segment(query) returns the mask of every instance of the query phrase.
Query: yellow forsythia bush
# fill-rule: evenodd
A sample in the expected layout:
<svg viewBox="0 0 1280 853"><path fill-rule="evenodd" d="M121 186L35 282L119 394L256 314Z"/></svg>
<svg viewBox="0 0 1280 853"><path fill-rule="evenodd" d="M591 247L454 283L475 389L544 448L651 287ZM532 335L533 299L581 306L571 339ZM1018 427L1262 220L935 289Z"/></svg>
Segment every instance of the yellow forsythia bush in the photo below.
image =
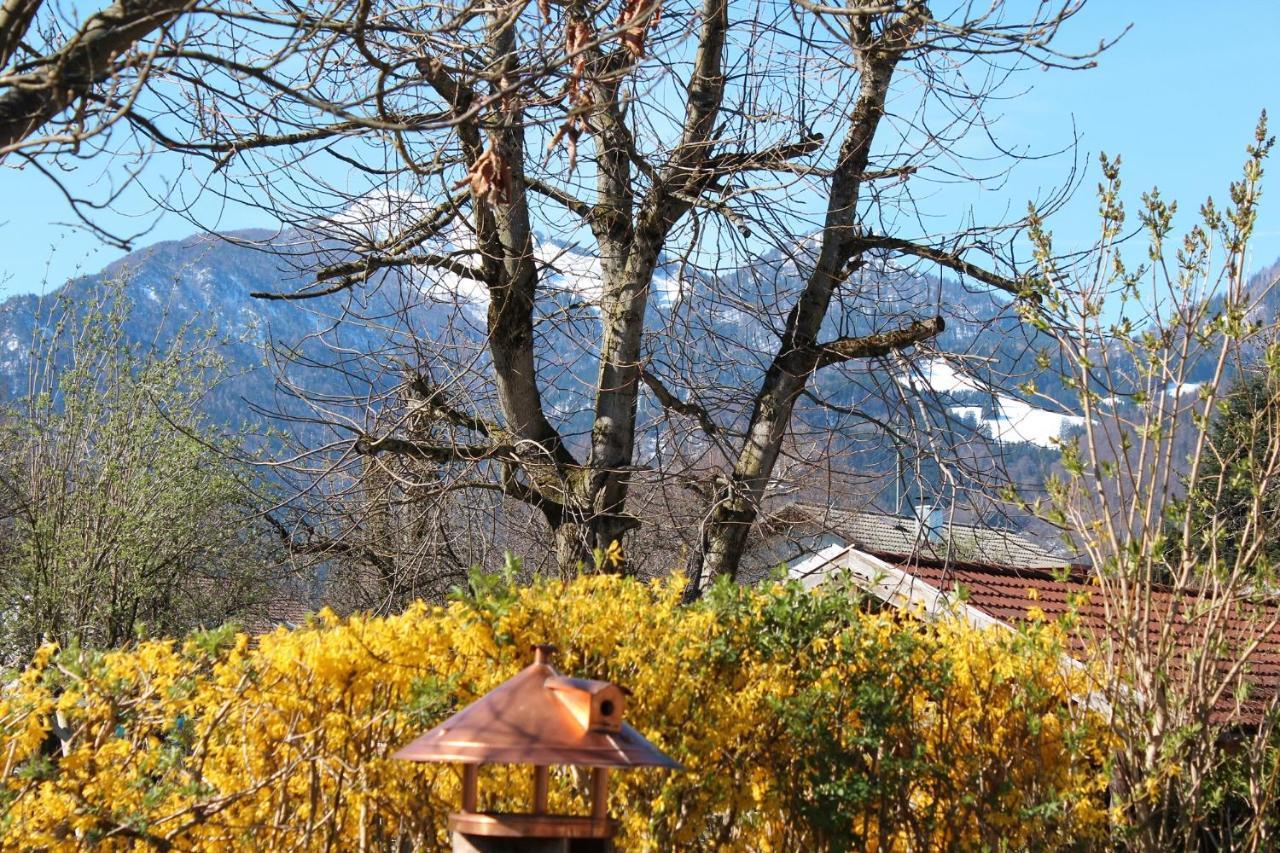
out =
<svg viewBox="0 0 1280 853"><path fill-rule="evenodd" d="M419 605L388 619L318 615L305 627L249 638L226 629L102 654L47 648L6 686L0 705L0 849L35 849L447 849L446 817L460 799L456 768L395 762L388 754L527 665L535 642L558 645L557 667L567 674L617 681L632 691L628 721L688 768L684 773L644 770L616 773L612 804L623 825L620 847L638 850L954 849L1001 845L1021 849L1090 839L1105 833L1105 734L1075 700L1085 686L1060 665L1058 638L1049 626L1028 633L988 632L873 612L844 591L808 593L786 583L746 589L722 585L693 607L680 605L680 581L647 583L591 575L572 582L546 581L524 588L492 580L446 606ZM482 807L524 811L533 785L525 768L485 767L479 776ZM568 770L552 774L551 809L586 811L585 780Z"/></svg>

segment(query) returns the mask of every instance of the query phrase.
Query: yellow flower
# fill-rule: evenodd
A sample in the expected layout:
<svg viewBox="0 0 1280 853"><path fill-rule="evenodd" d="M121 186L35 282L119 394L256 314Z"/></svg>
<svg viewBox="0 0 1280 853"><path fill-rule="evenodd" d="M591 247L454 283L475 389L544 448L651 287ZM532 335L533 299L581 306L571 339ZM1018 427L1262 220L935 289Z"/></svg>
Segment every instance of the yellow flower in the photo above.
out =
<svg viewBox="0 0 1280 853"><path fill-rule="evenodd" d="M446 822L461 793L456 769L390 760L393 750L521 669L534 643L551 642L561 649L555 664L569 674L617 681L631 690L627 720L686 766L687 772L616 772L612 800L625 850L791 850L815 845L804 811L823 775L893 756L906 768L880 798L841 801L826 811L847 817L865 847L978 847L984 827L998 827L1012 848L1052 846L1063 839L1102 837L1109 819L1105 796L1106 735L1071 704L1083 676L1064 676L1053 628L1017 641L1010 633L847 608L839 621L814 623L779 612L792 592L777 583L748 591L724 607L681 605L683 578L647 583L599 574L566 583L547 580L517 591L499 607L485 601L413 606L395 617L340 616L325 609L303 628L275 631L207 654L192 642L146 642L130 650L69 660L43 649L0 700L0 757L5 808L0 817L0 850L75 848L78 836L100 838L102 849L125 848L124 837L152 836L178 849L217 850L250 844L261 849L448 847ZM532 790L528 769L497 767L482 772L482 799L493 810L526 810ZM573 773L553 772L549 803L555 811L584 812L588 806L586 788ZM48 762L38 758L56 713L72 736ZM1022 809L1027 792L1041 792L1066 808ZM787 606L804 610L813 596L801 594ZM912 827L931 827L927 839L912 835Z"/></svg>

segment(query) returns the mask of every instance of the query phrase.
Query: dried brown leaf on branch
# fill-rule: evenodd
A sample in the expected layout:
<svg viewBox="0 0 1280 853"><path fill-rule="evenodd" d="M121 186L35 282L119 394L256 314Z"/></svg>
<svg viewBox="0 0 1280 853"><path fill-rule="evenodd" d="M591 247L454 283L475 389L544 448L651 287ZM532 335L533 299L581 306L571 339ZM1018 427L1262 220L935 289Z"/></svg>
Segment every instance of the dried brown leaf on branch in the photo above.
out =
<svg viewBox="0 0 1280 853"><path fill-rule="evenodd" d="M566 30L566 55L573 61L565 84L564 95L569 108L569 115L548 144L548 155L564 140L569 160L569 172L576 168L577 142L583 132L588 129L586 115L594 100L589 88L585 84L587 69L586 49L595 35L588 21L577 19L570 22Z"/></svg>
<svg viewBox="0 0 1280 853"><path fill-rule="evenodd" d="M619 36L622 46L636 59L643 57L646 33L658 25L661 15L661 0L650 2L643 0L626 0L618 19Z"/></svg>
<svg viewBox="0 0 1280 853"><path fill-rule="evenodd" d="M511 171L510 166L491 144L471 166L466 176L454 185L455 190L470 185L471 191L475 197L482 199L492 206L496 206L510 203L511 189Z"/></svg>

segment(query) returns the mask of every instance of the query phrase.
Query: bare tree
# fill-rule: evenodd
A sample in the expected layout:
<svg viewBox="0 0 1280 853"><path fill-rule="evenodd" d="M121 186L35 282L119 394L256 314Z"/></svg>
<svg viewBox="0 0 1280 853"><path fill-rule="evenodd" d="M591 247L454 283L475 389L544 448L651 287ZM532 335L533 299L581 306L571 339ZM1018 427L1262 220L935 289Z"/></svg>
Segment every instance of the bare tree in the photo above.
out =
<svg viewBox="0 0 1280 853"><path fill-rule="evenodd" d="M693 582L736 573L748 535L787 456L821 446L793 433L796 409L822 371L884 376L900 354L937 336L945 324L917 272L924 264L1016 298L1026 289L1010 247L1025 221L929 227L922 192L932 180L998 180L1020 157L995 140L983 106L1025 67L1086 68L1097 49L1069 53L1053 46L1082 3L1037 4L1023 20L1003 2L938 10L921 2L852 2L845 6L716 0L688 4L632 1L602 4L355 3L314 15L288 7L243 13L259 37L223 36L247 67L287 46L295 60L278 86L249 73L190 81L189 96L218 121L195 126L177 119L135 126L148 138L211 163L223 192L277 211L293 228L295 262L317 269L313 286L262 297L309 300L336 320L327 345L351 394L311 393L296 372L284 382L307 401L304 419L321 433L294 467L339 479L338 491L356 497L360 479L379 466L399 484L399 506L478 488L534 509L553 533L558 566L568 573L643 523L627 503L633 489L677 485L700 503L687 551ZM356 354L343 348L340 326L353 320L387 327L386 349ZM889 304L877 304L887 276L901 285ZM965 150L985 136L993 157ZM303 373L320 365L314 354L301 359Z"/></svg>

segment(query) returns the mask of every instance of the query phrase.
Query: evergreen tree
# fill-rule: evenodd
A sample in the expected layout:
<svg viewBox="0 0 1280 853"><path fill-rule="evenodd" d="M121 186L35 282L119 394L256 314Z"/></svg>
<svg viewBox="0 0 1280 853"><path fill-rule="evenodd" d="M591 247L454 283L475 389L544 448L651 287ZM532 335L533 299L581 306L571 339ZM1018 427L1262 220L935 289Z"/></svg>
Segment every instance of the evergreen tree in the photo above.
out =
<svg viewBox="0 0 1280 853"><path fill-rule="evenodd" d="M1206 448L1188 494L1193 540L1202 555L1205 569L1229 572L1241 559L1247 562L1250 573L1267 576L1280 560L1280 522L1280 459L1276 459L1280 432L1280 379L1275 369L1265 364L1248 369L1220 400L1207 428Z"/></svg>

